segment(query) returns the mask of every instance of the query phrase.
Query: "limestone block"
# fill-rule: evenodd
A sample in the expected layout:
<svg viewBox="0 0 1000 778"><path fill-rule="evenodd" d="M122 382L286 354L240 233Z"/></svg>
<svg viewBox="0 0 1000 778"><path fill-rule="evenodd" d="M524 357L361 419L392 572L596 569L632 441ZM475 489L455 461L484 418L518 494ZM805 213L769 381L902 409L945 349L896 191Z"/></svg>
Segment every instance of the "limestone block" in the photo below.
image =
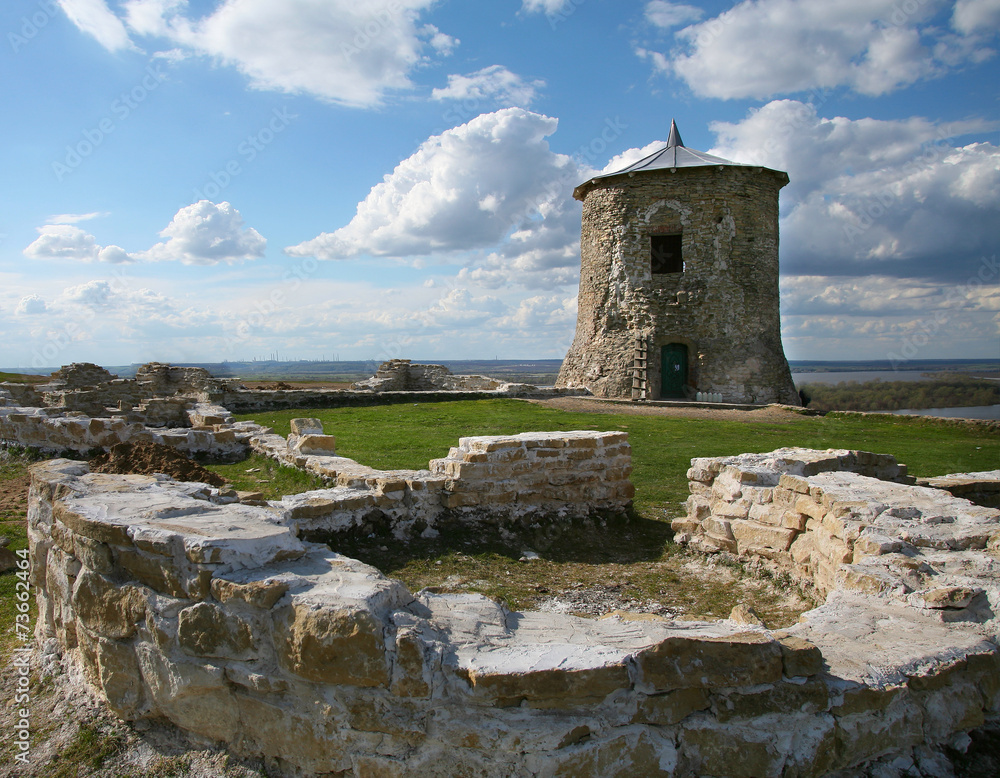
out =
<svg viewBox="0 0 1000 778"><path fill-rule="evenodd" d="M932 609L963 609L969 606L976 596L983 593L983 589L963 586L952 586L948 587L940 587L912 593L909 599L911 603L921 607Z"/></svg>
<svg viewBox="0 0 1000 778"><path fill-rule="evenodd" d="M868 712L836 716L836 768L843 769L857 765L889 753L920 744L924 741L922 714L919 708L911 698L900 696L894 699L885 710L877 714Z"/></svg>
<svg viewBox="0 0 1000 778"><path fill-rule="evenodd" d="M145 599L141 589L129 584L117 585L97 573L84 569L76 580L72 595L73 610L84 626L94 632L109 638L128 638L135 634L136 624L145 618Z"/></svg>
<svg viewBox="0 0 1000 778"><path fill-rule="evenodd" d="M722 723L738 720L749 720L771 715L806 714L816 714L824 711L829 707L830 691L826 683L817 679L811 679L803 683L784 681L743 693L734 692L715 696L712 708L717 720Z"/></svg>
<svg viewBox="0 0 1000 778"><path fill-rule="evenodd" d="M307 434L295 438L290 450L297 455L311 456L315 455L320 456L336 456L336 439L333 435L311 434Z"/></svg>
<svg viewBox="0 0 1000 778"><path fill-rule="evenodd" d="M782 673L781 647L769 636L760 632L741 632L725 637L669 637L655 646L639 653L636 658L644 684L658 690L668 690L692 687L704 688L752 685L779 681Z"/></svg>
<svg viewBox="0 0 1000 778"><path fill-rule="evenodd" d="M526 774L550 776L554 778L577 778L581 776L661 776L665 778L676 775L678 756L676 747L671 736L647 727L634 726L616 729L610 738L582 736L582 730L577 730L580 740L548 753L529 755Z"/></svg>
<svg viewBox="0 0 1000 778"><path fill-rule="evenodd" d="M752 503L748 500L741 498L732 501L728 501L721 499L713 499L711 503L711 511L713 516L727 519L736 520L747 518Z"/></svg>
<svg viewBox="0 0 1000 778"><path fill-rule="evenodd" d="M529 707L546 708L572 707L600 703L611 693L631 686L628 668L623 662L596 668L570 670L561 668L555 668L530 672L482 672L474 669L460 668L458 674L467 681L475 694L489 700L497 707L516 707L526 702Z"/></svg>
<svg viewBox="0 0 1000 778"><path fill-rule="evenodd" d="M429 681L430 669L425 655L427 648L418 631L408 627L402 627L397 630L395 642L396 653L390 690L397 696L402 697L425 698L430 696L431 686Z"/></svg>
<svg viewBox="0 0 1000 778"><path fill-rule="evenodd" d="M734 468L727 468L713 481L712 490L713 496L719 500L725 502L731 502L737 500L742 494L743 485L739 478L739 472Z"/></svg>
<svg viewBox="0 0 1000 778"><path fill-rule="evenodd" d="M775 632L774 636L781 648L783 672L786 677L804 677L818 675L823 669L823 658L820 649L809 641L789 634L785 632Z"/></svg>
<svg viewBox="0 0 1000 778"><path fill-rule="evenodd" d="M784 756L775 740L775 735L766 728L757 726L735 726L730 722L722 726L703 714L693 720L681 731L679 740L681 753L696 776L725 776L729 778L778 778L782 773ZM787 721L781 725L787 728Z"/></svg>
<svg viewBox="0 0 1000 778"><path fill-rule="evenodd" d="M804 532L806 529L808 517L805 515L793 510L786 510L780 513L780 526L800 532Z"/></svg>
<svg viewBox="0 0 1000 778"><path fill-rule="evenodd" d="M245 659L252 656L254 647L253 626L251 622L235 613L229 612L214 604L201 602L184 609L178 614L178 629L177 634L178 644L182 650L190 655L231 659Z"/></svg>
<svg viewBox="0 0 1000 778"><path fill-rule="evenodd" d="M321 420L314 418L295 418L290 420L290 426L291 434L296 436L311 435L324 435L323 426Z"/></svg>
<svg viewBox="0 0 1000 778"><path fill-rule="evenodd" d="M280 665L289 672L313 682L364 686L386 686L390 679L383 634L384 624L366 610L332 604L326 607L294 603L283 609L284 613L276 614L276 623L280 625L275 639Z"/></svg>
<svg viewBox="0 0 1000 778"><path fill-rule="evenodd" d="M687 688L661 694L639 697L636 712L631 719L633 724L653 724L659 726L671 726L681 721L691 714L709 708L710 704L710 696L706 690L699 688Z"/></svg>
<svg viewBox="0 0 1000 778"><path fill-rule="evenodd" d="M185 597L189 596L188 588L183 583L171 559L158 555L153 555L141 552L133 548L118 549L118 562L121 567L132 579L148 586L158 592L175 597Z"/></svg>
<svg viewBox="0 0 1000 778"><path fill-rule="evenodd" d="M157 712L181 728L196 732L205 737L225 742L234 741L241 722L235 699L227 684L223 668L215 665L169 660L158 649L146 642L139 642L135 649L141 675Z"/></svg>
<svg viewBox="0 0 1000 778"><path fill-rule="evenodd" d="M53 517L75 533L99 542L107 543L114 546L131 546L132 542L125 526L91 519L71 510L62 501L58 501L53 504Z"/></svg>
<svg viewBox="0 0 1000 778"><path fill-rule="evenodd" d="M794 530L762 524L748 520L733 522L731 526L733 535L736 540L741 551L745 548L768 548L783 552L788 550L798 533Z"/></svg>
<svg viewBox="0 0 1000 778"><path fill-rule="evenodd" d="M129 720L137 717L141 709L144 698L143 687L138 681L141 676L138 663L134 649L129 644L95 635L97 667L100 687L112 711L122 718Z"/></svg>
<svg viewBox="0 0 1000 778"><path fill-rule="evenodd" d="M729 540L735 540L732 527L732 522L727 519L719 518L711 516L702 522L702 527L705 532L710 535L717 538Z"/></svg>
<svg viewBox="0 0 1000 778"><path fill-rule="evenodd" d="M287 581L269 578L262 580L254 580L243 583L239 583L220 577L214 577L211 582L211 593L220 603L227 603L233 600L240 601L265 610L270 610L284 595L290 589Z"/></svg>

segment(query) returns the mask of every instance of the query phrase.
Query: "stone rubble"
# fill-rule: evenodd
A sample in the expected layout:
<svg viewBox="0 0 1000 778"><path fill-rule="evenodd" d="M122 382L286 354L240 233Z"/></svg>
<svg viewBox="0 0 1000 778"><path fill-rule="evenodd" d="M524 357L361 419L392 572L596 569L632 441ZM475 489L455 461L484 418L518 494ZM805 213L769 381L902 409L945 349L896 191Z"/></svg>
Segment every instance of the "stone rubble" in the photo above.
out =
<svg viewBox="0 0 1000 778"><path fill-rule="evenodd" d="M301 441L324 433L312 420L302 419L288 438L259 434L254 444L301 464L338 473L335 487L260 505L245 505L224 490L157 477L92 475L83 464L56 459L33 467L28 534L39 603L38 637L78 666L124 720L164 718L197 737L224 742L236 753L264 757L282 774L549 776L823 776L885 758L914 764L928 747L951 742L1000 712L1000 654L996 613L1000 603L1000 512L910 482L903 466L886 456L863 452L784 449L767 455L692 460L690 514L674 524L683 543L767 558L829 593L825 602L788 630L768 631L746 612L714 623L622 615L593 620L555 613L515 613L480 595L413 593L376 570L305 538L380 512L402 534L421 528L409 519L432 506L452 520L494 520L556 520L572 510L623 510L631 497L625 433L546 433L466 438L426 471L383 473L336 457L334 443L317 445L325 454L301 454ZM479 507L466 502L474 491L482 495Z"/></svg>
<svg viewBox="0 0 1000 778"><path fill-rule="evenodd" d="M138 368L134 379L119 379L97 365L83 363L68 365L53 373L51 382L39 385L0 383L0 443L16 444L54 453L69 451L84 454L125 442L151 442L175 447L189 455L203 453L218 459L235 460L247 455L251 435L261 432L257 426L233 422L232 413L303 407L322 408L412 400L444 400L586 394L586 390L543 387L497 381L479 376L454 376L443 366L410 364L409 360L395 360L384 363L374 378L356 385L357 389L298 389L268 390L246 389L238 380L215 378L204 368L176 367L161 363L149 363ZM329 453L312 447L327 444L327 440L304 441L298 453L304 455Z"/></svg>

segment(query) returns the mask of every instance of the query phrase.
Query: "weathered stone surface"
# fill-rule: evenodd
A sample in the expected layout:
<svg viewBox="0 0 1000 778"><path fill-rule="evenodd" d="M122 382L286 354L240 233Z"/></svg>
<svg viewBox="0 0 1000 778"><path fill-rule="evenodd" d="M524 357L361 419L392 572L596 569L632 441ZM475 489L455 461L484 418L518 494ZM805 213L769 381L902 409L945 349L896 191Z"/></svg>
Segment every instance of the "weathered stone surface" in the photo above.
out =
<svg viewBox="0 0 1000 778"><path fill-rule="evenodd" d="M498 707L513 707L525 702L532 707L555 708L599 703L609 694L620 689L627 688L631 685L627 667L623 664L590 669L566 670L556 668L525 673L484 673L473 670L462 670L461 675L468 681L474 692L493 701Z"/></svg>
<svg viewBox="0 0 1000 778"><path fill-rule="evenodd" d="M251 623L236 614L228 612L214 604L202 602L181 610L178 616L178 644L183 651L194 656L215 657L232 659L245 658L250 654L254 643Z"/></svg>
<svg viewBox="0 0 1000 778"><path fill-rule="evenodd" d="M786 174L761 168L705 166L668 169L594 179L579 187L575 196L583 200L579 310L575 337L560 370L557 386L585 386L597 396L633 398L633 379L637 380L635 396L650 399L671 395L661 388L661 347L674 342L685 345L688 353L686 395L693 398L696 392L719 392L726 402L799 402L781 346L778 311L777 191L788 182ZM651 262L651 236L681 234L684 272L654 273ZM635 372L636 358L645 360L646 371Z"/></svg>
<svg viewBox="0 0 1000 778"><path fill-rule="evenodd" d="M744 686L775 682L781 679L782 667L781 652L777 643L767 634L760 632L741 632L721 638L675 637L668 638L656 646L640 653L636 658L644 683L658 690L666 690L690 687L713 687Z"/></svg>
<svg viewBox="0 0 1000 778"><path fill-rule="evenodd" d="M320 607L293 604L279 617L280 635L278 643L279 661L286 670L308 680L323 683L365 686L386 686L390 681L382 624L366 611L334 606Z"/></svg>
<svg viewBox="0 0 1000 778"><path fill-rule="evenodd" d="M131 637L135 633L137 624L145 618L145 599L140 588L128 585L122 586L113 583L99 574L84 569L77 578L73 589L72 600L73 610L85 627L108 638L122 639Z"/></svg>
<svg viewBox="0 0 1000 778"><path fill-rule="evenodd" d="M227 742L234 740L240 721L235 699L226 684L224 671L221 667L209 664L187 663L168 658L148 643L139 643L135 648L141 675L149 691L156 710L179 727L197 732L212 739Z"/></svg>
<svg viewBox="0 0 1000 778"><path fill-rule="evenodd" d="M403 627L397 630L395 645L396 655L390 689L395 696L424 698L430 696L431 690L429 679L430 673L425 654L427 648L419 633L415 629Z"/></svg>
<svg viewBox="0 0 1000 778"><path fill-rule="evenodd" d="M781 651L784 675L788 677L813 676L821 672L823 668L823 660L821 651L818 647L806 640L783 632L778 632L773 635L780 645Z"/></svg>
<svg viewBox="0 0 1000 778"><path fill-rule="evenodd" d="M705 710L710 706L710 698L708 692L701 688L686 688L662 694L647 696L640 699L631 723L642 724L653 724L659 726L671 726L681 721L694 712Z"/></svg>

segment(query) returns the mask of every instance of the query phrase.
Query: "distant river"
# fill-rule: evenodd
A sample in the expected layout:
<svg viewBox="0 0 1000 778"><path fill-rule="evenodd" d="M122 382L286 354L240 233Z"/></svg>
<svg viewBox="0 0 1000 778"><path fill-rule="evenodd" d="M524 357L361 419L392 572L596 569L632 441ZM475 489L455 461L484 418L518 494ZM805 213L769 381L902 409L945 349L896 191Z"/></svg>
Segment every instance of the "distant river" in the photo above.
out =
<svg viewBox="0 0 1000 778"><path fill-rule="evenodd" d="M949 418L1000 420L1000 405L991 405L989 406L977 406L950 408L905 409L888 412L894 414L904 414L930 416Z"/></svg>
<svg viewBox="0 0 1000 778"><path fill-rule="evenodd" d="M886 371L835 372L812 372L792 373L792 378L797 387L807 383L835 384L848 381L862 382L878 380L887 381L911 381L928 380L920 370L898 371Z"/></svg>
<svg viewBox="0 0 1000 778"><path fill-rule="evenodd" d="M813 372L791 373L796 387L809 383L834 384L851 381L862 382L878 380L887 381L910 381L927 380L920 370L904 371L890 371L830 372ZM895 414L921 415L950 418L983 419L1000 419L1000 405L947 408L907 409L888 412Z"/></svg>

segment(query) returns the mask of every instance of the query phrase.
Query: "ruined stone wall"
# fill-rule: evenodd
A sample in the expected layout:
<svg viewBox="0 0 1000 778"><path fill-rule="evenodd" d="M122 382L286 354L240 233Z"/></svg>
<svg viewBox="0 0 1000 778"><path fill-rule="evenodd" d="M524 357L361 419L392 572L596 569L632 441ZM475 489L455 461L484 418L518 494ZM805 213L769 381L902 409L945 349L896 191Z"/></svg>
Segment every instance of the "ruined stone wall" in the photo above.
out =
<svg viewBox="0 0 1000 778"><path fill-rule="evenodd" d="M690 397L698 391L720 393L724 402L799 404L780 340L778 277L778 191L788 180L783 174L763 169L730 166L693 168L593 181L584 198L581 244L582 263L576 336L562 366L557 385L586 386L597 396L630 397L637 338L645 338L649 345L649 398L660 398L660 348L672 342L688 346ZM651 273L649 235L681 232L684 273L658 275Z"/></svg>
<svg viewBox="0 0 1000 778"><path fill-rule="evenodd" d="M394 359L382 363L372 378L353 384L352 388L361 391L393 392L408 391L503 391L513 393L519 391L529 391L537 388L524 384L515 384L482 376L452 374L446 366L430 364L416 364L407 359Z"/></svg>
<svg viewBox="0 0 1000 778"><path fill-rule="evenodd" d="M226 410L211 405L187 403L184 410L185 427L161 428L148 426L141 421L119 416L89 417L81 414L49 408L25 408L18 406L0 406L0 443L15 444L35 448L41 451L58 453L70 451L85 454L126 442L149 442L172 446L190 455L203 453L224 459L238 458L246 453L251 430L256 430L255 425L231 425L232 418ZM154 402L151 423L163 424ZM141 412L131 418L144 419L145 415ZM177 409L170 406L171 417Z"/></svg>
<svg viewBox="0 0 1000 778"><path fill-rule="evenodd" d="M687 502L688 516L673 521L675 540L709 552L722 550L738 554L764 557L780 563L825 594L838 589L888 594L912 600L918 605L939 601L949 608L966 608L983 590L966 582L955 588L930 563L938 550L945 551L947 561L959 558L951 552L1000 549L1000 511L957 498L945 490L911 485L913 481L893 457L861 451L782 449L770 453L693 460L688 474L691 496ZM975 482L1000 488L1000 470L976 475ZM986 555L980 560L988 569L996 565ZM952 592L950 601L942 592Z"/></svg>
<svg viewBox="0 0 1000 778"><path fill-rule="evenodd" d="M631 455L625 432L561 432L461 438L445 458L432 460L426 470L377 470L335 454L335 437L324 434L318 419L296 419L288 440L276 434L253 435L249 443L257 452L315 474L336 485L332 488L284 497L280 503L307 536L327 538L375 524L390 530L401 540L418 533L436 533L452 523L485 522L507 524L582 518L601 512L621 515L635 493L630 481Z"/></svg>
<svg viewBox="0 0 1000 778"><path fill-rule="evenodd" d="M1000 657L995 612L1000 605L995 534L980 548L970 520L926 522L903 503L892 513L894 542L909 543L950 593L943 599L902 597L897 590L839 588L791 629L777 632L732 620L709 623L621 617L591 620L550 613L514 613L479 595L414 594L369 566L304 541L294 504L248 505L209 487L155 477L92 475L79 463L55 460L33 468L29 517L32 570L39 602L38 634L44 644L78 665L124 719L164 718L190 733L222 742L238 754L264 756L282 773L374 775L822 776L881 757L933 761L930 749L1000 713ZM813 506L828 501L836 519L849 504L836 489L876 480L844 471L779 476L796 495L808 495ZM502 452L530 450L525 437L523 448L469 442L447 458L450 463L507 466ZM285 447L321 433L305 422ZM975 569L976 591L963 598L957 590ZM978 524L997 527L997 511L979 514ZM880 460L864 464L891 473L891 463ZM382 489L386 505L404 488ZM586 450L565 445L563 455Z"/></svg>

